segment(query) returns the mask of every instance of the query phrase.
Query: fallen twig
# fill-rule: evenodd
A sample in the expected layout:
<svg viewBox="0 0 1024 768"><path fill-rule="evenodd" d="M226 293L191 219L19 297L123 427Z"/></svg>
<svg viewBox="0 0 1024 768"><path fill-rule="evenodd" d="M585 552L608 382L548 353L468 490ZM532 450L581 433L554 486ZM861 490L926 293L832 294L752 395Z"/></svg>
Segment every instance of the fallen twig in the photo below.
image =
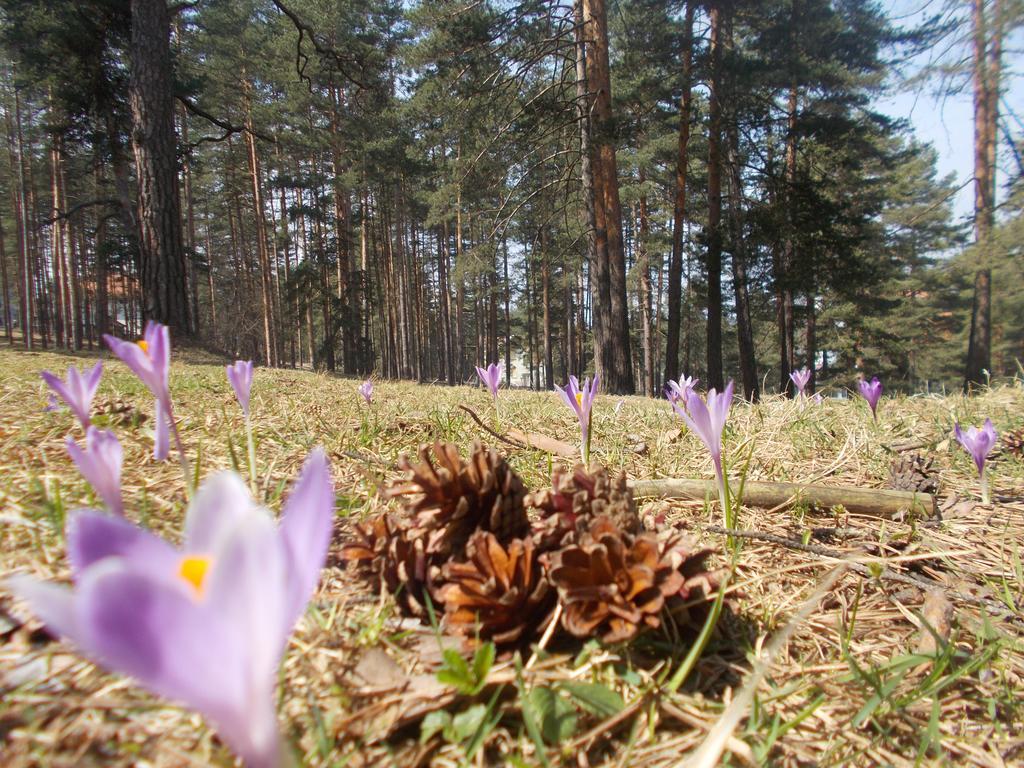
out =
<svg viewBox="0 0 1024 768"><path fill-rule="evenodd" d="M804 503L817 509L826 510L841 506L851 513L891 519L910 512L933 516L937 511L936 498L929 494L869 488L828 486L809 484L748 481L743 484L742 505L765 508L783 507L798 503ZM637 480L629 482L636 497L647 497L701 499L717 497L717 486L712 480L677 479Z"/></svg>
<svg viewBox="0 0 1024 768"><path fill-rule="evenodd" d="M458 407L470 415L473 420L485 431L495 438L507 444L520 449L528 448L528 446L499 433L487 426L472 409L467 406L460 404Z"/></svg>

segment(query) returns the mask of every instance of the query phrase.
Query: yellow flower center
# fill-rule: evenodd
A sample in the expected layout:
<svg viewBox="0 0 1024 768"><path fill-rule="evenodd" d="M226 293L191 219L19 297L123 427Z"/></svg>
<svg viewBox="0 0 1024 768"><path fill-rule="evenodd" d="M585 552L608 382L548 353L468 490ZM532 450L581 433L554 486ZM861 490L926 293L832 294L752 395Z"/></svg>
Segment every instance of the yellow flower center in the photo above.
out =
<svg viewBox="0 0 1024 768"><path fill-rule="evenodd" d="M148 343L144 340L140 340L136 343L142 350L142 351L148 355L149 351L148 347L149 347Z"/></svg>
<svg viewBox="0 0 1024 768"><path fill-rule="evenodd" d="M210 558L201 556L185 556L180 563L178 574L182 579L191 584L198 594L202 594L205 578L209 569L210 563Z"/></svg>
<svg viewBox="0 0 1024 768"><path fill-rule="evenodd" d="M582 404L583 396L582 392L577 392L575 396L578 406L582 407Z"/></svg>

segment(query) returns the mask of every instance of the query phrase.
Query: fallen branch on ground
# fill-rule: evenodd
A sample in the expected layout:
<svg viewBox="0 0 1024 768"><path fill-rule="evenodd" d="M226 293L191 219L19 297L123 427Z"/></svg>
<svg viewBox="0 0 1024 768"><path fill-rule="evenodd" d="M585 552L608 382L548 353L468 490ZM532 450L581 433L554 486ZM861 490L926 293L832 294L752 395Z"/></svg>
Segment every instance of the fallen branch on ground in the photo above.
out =
<svg viewBox="0 0 1024 768"><path fill-rule="evenodd" d="M741 503L745 506L767 508L785 507L800 503L825 511L841 506L850 513L891 519L910 512L926 515L937 514L937 503L935 497L929 494L893 490L792 483L748 481L744 484ZM685 479L634 480L630 484L636 497L650 497L697 499L716 498L718 493L716 484L710 480Z"/></svg>

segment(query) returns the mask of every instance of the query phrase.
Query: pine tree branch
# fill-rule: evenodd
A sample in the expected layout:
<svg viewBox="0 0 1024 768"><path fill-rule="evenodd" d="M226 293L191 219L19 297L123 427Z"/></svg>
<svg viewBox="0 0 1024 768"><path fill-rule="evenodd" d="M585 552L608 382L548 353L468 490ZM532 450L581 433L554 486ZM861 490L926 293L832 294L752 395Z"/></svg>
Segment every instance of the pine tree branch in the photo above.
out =
<svg viewBox="0 0 1024 768"><path fill-rule="evenodd" d="M192 114L207 120L226 132L221 138L205 137L194 143L193 147L205 142L216 142L226 140L229 136L240 133L249 133L255 137L270 143L276 143L276 138L267 134L241 126L237 126L224 119L218 118L203 109L188 97L180 94L175 96L186 108Z"/></svg>

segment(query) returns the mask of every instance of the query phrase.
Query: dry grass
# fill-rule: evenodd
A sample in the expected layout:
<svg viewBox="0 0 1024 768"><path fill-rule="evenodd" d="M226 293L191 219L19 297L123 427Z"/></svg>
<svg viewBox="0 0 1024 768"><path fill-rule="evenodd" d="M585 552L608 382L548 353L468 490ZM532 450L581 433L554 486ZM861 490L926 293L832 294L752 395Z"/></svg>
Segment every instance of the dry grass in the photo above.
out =
<svg viewBox="0 0 1024 768"><path fill-rule="evenodd" d="M832 401L809 407L778 399L734 409L725 444L736 474L749 451L748 478L883 486L895 445L917 442L937 460L944 488L942 520L896 522L802 510L740 510L739 527L839 551L868 566L866 574L848 571L783 645L759 686L747 716L726 745L730 764L817 765L1019 765L1024 759L1024 629L1019 608L1024 598L1024 463L1005 455L993 465L994 505L979 504L972 463L949 436L954 419L976 424L989 415L1001 432L1024 423L1024 390L1003 386L976 398L924 397L885 399L876 427L862 401ZM789 619L833 567L836 559L762 540L744 540L734 578L736 597L694 672L676 694L663 684L687 648L671 633L652 633L629 648L560 647L540 656L520 676L510 661L494 665L486 689L473 700L443 688L434 676L440 654L433 633L396 617L387 598L371 593L332 565L325 569L320 590L290 645L283 672L282 725L307 765L513 764L670 766L701 743L749 672L754 655ZM0 587L0 753L5 766L124 765L231 765L231 757L197 716L142 693L125 680L106 675L39 631L39 624ZM273 508L310 447L321 443L330 454L338 493L339 528L380 508L376 488L394 475L394 459L437 437L467 446L480 431L456 405L467 404L493 423L490 400L481 390L378 382L373 409L362 407L352 380L303 372L257 370L253 404L263 495ZM65 510L93 503L89 490L67 460L62 441L77 431L68 412L44 413L46 395L37 371L89 361L46 353L29 354L0 350L0 578L16 570L65 579L62 531ZM710 463L696 438L684 433L664 402L629 397L615 416L615 397L599 397L595 418L595 457L638 478L710 476ZM181 526L185 485L174 462L152 463L147 429L151 400L120 363L109 362L97 401L138 409L106 418L126 446L125 499L131 515L174 540ZM191 354L173 367L172 386L186 441L204 474L233 465L232 451L245 466L242 422L219 361ZM619 693L626 705L617 715L596 715L563 699L577 724L542 755L522 722L523 690L543 687L564 692L565 680L599 682ZM502 392L498 429L516 427L575 442L575 421L552 393ZM482 701L496 717L480 748L435 737L419 744L421 717L434 708L459 713ZM916 657L925 592L918 585L886 578L890 573L935 581L953 609L951 642L929 658ZM651 502L643 508L723 549L726 541L704 528L721 522L715 504ZM530 486L544 485L552 459L535 451L509 449L511 461Z"/></svg>

